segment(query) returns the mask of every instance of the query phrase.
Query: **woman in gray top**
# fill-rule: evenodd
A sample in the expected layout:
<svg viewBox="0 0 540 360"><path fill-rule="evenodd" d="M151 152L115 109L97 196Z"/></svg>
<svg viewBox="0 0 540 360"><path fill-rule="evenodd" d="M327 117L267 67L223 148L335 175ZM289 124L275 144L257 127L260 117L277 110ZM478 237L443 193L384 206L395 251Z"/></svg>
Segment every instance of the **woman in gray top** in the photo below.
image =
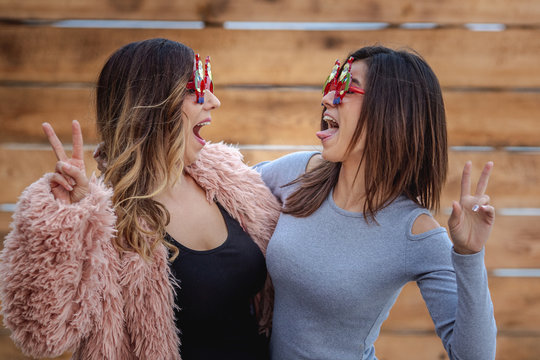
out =
<svg viewBox="0 0 540 360"><path fill-rule="evenodd" d="M463 173L460 202L453 202L448 227L451 235L433 219L429 211L439 208L440 195L447 173L447 140L444 105L438 80L421 56L409 51L396 51L378 46L363 48L351 54L343 67L337 62L324 88L321 131L316 134L322 140L323 154L311 152L293 153L275 161L260 164L256 167L267 184L285 206L267 251L267 265L275 287L275 302L271 343L272 358L276 360L301 359L376 359L374 345L382 325L403 286L412 280L417 283L450 359L494 359L496 344L496 329L484 262L484 247L493 225L495 212L485 192L493 163L485 165L474 193L470 192L471 162L466 163Z"/></svg>

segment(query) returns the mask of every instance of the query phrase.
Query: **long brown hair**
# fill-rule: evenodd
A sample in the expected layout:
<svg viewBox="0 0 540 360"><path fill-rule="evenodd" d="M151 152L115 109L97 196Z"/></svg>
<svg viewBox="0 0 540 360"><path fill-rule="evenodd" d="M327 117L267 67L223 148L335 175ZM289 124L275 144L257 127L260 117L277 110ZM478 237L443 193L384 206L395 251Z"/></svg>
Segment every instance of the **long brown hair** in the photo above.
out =
<svg viewBox="0 0 540 360"><path fill-rule="evenodd" d="M128 44L116 51L105 64L98 79L96 99L97 107L97 131L103 143L101 150L106 156L107 167L103 173L105 181L113 187L112 200L117 218L117 236L114 240L115 247L120 251L135 251L146 259L150 259L157 244L161 242L177 254L178 249L164 240L165 226L169 221L170 215L163 205L153 200L153 196L178 179L183 168L184 143L182 105L186 92L186 85L193 72L194 54L190 48L180 43L165 39L150 39ZM153 239L149 244L147 238Z"/></svg>
<svg viewBox="0 0 540 360"><path fill-rule="evenodd" d="M354 59L364 61L368 68L366 76L365 91L360 117L351 141L348 147L349 153L365 132L366 141L360 165L365 165L364 175L365 187L364 218L375 220L376 213L402 194L421 206L433 210L438 210L440 203L440 194L446 178L448 157L445 112L441 88L433 71L421 56L410 50L394 50L381 46L370 46L358 50L350 54ZM317 210L337 183L341 164L325 161L288 185L299 183L299 188L288 197L283 212L304 218ZM327 129L327 123L321 118L321 130Z"/></svg>

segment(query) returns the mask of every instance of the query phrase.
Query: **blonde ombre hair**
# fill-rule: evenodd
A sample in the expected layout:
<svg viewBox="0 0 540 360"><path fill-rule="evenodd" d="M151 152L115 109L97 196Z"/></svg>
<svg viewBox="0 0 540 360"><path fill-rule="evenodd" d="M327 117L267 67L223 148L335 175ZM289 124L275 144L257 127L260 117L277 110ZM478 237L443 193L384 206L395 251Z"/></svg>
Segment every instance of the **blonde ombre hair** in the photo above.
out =
<svg viewBox="0 0 540 360"><path fill-rule="evenodd" d="M183 159L185 147L184 140L182 104L187 92L186 85L193 73L194 55L192 49L180 43L165 39L150 39L128 44L116 51L105 64L98 79L96 95L97 111L97 130L102 142L101 151L106 158L107 167L103 170L104 180L114 188L112 200L117 218L117 236L112 242L119 251L135 251L146 260L150 259L156 246L161 242L174 252L173 259L178 253L178 249L164 239L170 215L163 205L151 198L178 179L184 167Z"/></svg>

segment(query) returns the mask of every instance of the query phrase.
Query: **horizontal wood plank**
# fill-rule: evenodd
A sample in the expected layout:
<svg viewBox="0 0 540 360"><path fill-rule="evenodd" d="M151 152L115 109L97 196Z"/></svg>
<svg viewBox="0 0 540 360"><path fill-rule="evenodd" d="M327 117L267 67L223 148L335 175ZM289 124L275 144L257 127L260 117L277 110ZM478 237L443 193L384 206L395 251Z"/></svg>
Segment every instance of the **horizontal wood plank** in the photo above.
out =
<svg viewBox="0 0 540 360"><path fill-rule="evenodd" d="M489 240L486 246L486 256L485 261L487 269L510 268L535 268L539 267L540 261L540 222L537 217L519 216L497 216L493 230ZM4 238L10 230L9 225L11 221L12 212L0 212L0 239ZM448 215L440 213L435 217L442 226L447 227ZM2 243L0 240L0 251L2 248Z"/></svg>
<svg viewBox="0 0 540 360"><path fill-rule="evenodd" d="M287 145L320 144L314 133L318 130L321 112L321 94L319 90L279 89L240 89L217 87L215 92L222 102L221 108L212 113L213 121L211 126L203 128L202 135L213 142L222 141L235 144L264 144ZM447 90L444 94L447 111L449 142L451 146L471 145L478 146L540 146L540 127L537 122L540 117L540 92L523 93L519 92L461 91ZM71 119L78 119L82 126L85 142L96 143L94 119L95 115L93 88L89 87L77 88L0 86L0 142L46 142L40 124L46 121L52 123L62 141L71 142Z"/></svg>
<svg viewBox="0 0 540 360"><path fill-rule="evenodd" d="M35 358L26 356L18 349L8 335L8 331L3 328L3 332L0 332L0 359L5 360L30 360ZM66 353L61 356L54 358L43 358L40 360L67 360L71 358L71 353Z"/></svg>
<svg viewBox="0 0 540 360"><path fill-rule="evenodd" d="M468 92L464 91L444 91L444 98L447 115L447 127L449 144L453 146L459 145L516 146L538 146L540 142L540 127L538 123L540 116L540 92L500 92L478 91Z"/></svg>
<svg viewBox="0 0 540 360"><path fill-rule="evenodd" d="M397 334L393 332L385 332L383 331L379 337L375 344L377 357L381 360L410 360L412 355L417 360L432 360L436 359L441 360L448 359L440 340L435 334ZM538 344L540 341L540 336L522 335L524 336L499 335L497 339L497 353L496 360L537 360L540 356L540 348ZM28 360L32 358L23 355L15 346L11 340L7 335L0 335L0 359L19 360ZM68 352L54 360L66 360L70 358L70 354Z"/></svg>
<svg viewBox="0 0 540 360"><path fill-rule="evenodd" d="M473 179L477 179L484 164L488 161L494 161L495 167L491 177L488 192L492 199L492 205L501 208L529 207L540 208L540 190L537 185L540 181L540 157L538 153L515 153L502 151L482 152L466 152L456 151L450 152L449 163L449 172L446 185L442 195L442 206L449 206L452 200L459 198L462 167L470 159L473 163ZM0 183L5 184L0 189L0 203L13 203L22 190L45 172L53 170L56 159L53 153L45 146L35 149L13 146L0 145L0 161L3 165L0 169ZM249 150L242 150L247 164L253 165L259 162L274 159L290 151L281 151ZM89 173L96 168L92 157L92 151L88 150L85 154Z"/></svg>
<svg viewBox="0 0 540 360"><path fill-rule="evenodd" d="M388 333L382 332L375 343L375 354L379 360L408 360L412 358L416 360L449 360L440 339L435 334L407 335Z"/></svg>
<svg viewBox="0 0 540 360"><path fill-rule="evenodd" d="M3 164L0 168L0 183L5 184L0 191L0 204L5 203L15 203L23 189L42 176L44 173L53 171L56 163L56 158L53 152L49 150L33 150L7 149L0 146L0 164ZM97 168L92 156L93 151L85 151L85 162L87 166L87 173L90 174Z"/></svg>
<svg viewBox="0 0 540 360"><path fill-rule="evenodd" d="M494 226L486 247L486 254L485 261L487 269L508 268L536 268L540 267L540 218L528 216L509 216L497 215ZM439 213L435 217L441 226L448 228L448 223L449 214L445 213Z"/></svg>
<svg viewBox="0 0 540 360"><path fill-rule="evenodd" d="M389 333L383 332L375 343L376 349L376 354L379 360L410 360L412 355L417 360L443 360L448 359L440 340L435 334L429 334L413 335ZM540 346L537 345L540 341L540 336L515 336L499 335L497 339L497 353L496 360L535 360L540 358ZM24 356L7 336L0 336L0 359L13 360L29 360L32 358ZM62 356L54 359L57 360L68 360L71 354L67 353Z"/></svg>
<svg viewBox="0 0 540 360"><path fill-rule="evenodd" d="M393 0L387 1L383 4L367 1L353 1L337 3L323 1L301 0L290 1L284 0L237 0L233 1L213 0L186 1L148 0L97 0L90 2L83 0L52 0L45 2L38 0L5 0L0 3L0 11L5 19L62 19L66 18L85 19L136 19L226 21L290 21L307 22L311 21L384 22L400 23L405 22L465 23L469 22L519 24L536 24L540 13L540 7L537 1L531 0L501 1L476 0L472 2L462 2L458 0L449 0L442 2L423 0L408 2Z"/></svg>
<svg viewBox="0 0 540 360"><path fill-rule="evenodd" d="M495 309L495 316L499 332L497 342L497 359L505 360L536 359L540 354L538 343L540 339L539 324L540 309L539 305L540 299L540 279L498 278L490 278L490 287ZM414 359L447 359L440 340L434 333L430 318L416 285L408 284L401 293L389 317L382 327L381 334L375 344L378 359L407 360L414 354ZM8 337L9 333L8 329L0 329L0 359L10 359L17 360L30 359L22 354ZM55 359L69 359L69 353Z"/></svg>
<svg viewBox="0 0 540 360"><path fill-rule="evenodd" d="M490 276L488 280L498 331L504 333L513 333L517 334L534 333L540 336L540 278L496 277ZM409 283L403 289L382 328L383 331L402 332L406 333L423 332L434 330L434 326L416 283Z"/></svg>
<svg viewBox="0 0 540 360"><path fill-rule="evenodd" d="M87 87L65 88L41 87L0 86L0 126L2 130L0 137L0 142L22 143L43 142L48 141L41 128L43 122L51 123L60 139L65 142L71 142L71 121L75 119L80 122L85 141L96 143L95 126L95 114L93 88Z"/></svg>
<svg viewBox="0 0 540 360"><path fill-rule="evenodd" d="M216 85L242 84L321 85L337 57L343 58L350 51L366 45L380 43L392 47L411 46L425 57L438 75L443 86L475 87L540 87L540 67L536 66L540 52L540 29L512 29L501 32L479 32L456 29L445 29L420 31L399 29L391 29L379 31L239 31L211 28L200 30L114 29L76 29L18 26L1 26L0 31L0 81L51 82L94 82L106 58L115 50L128 42L155 37L164 37L183 42L204 55L212 55Z"/></svg>
<svg viewBox="0 0 540 360"><path fill-rule="evenodd" d="M489 241L486 247L486 265L489 269L502 268L536 268L540 263L540 223L536 218L532 218L525 216L498 216L496 220L494 228ZM0 212L0 238L2 238L8 233L11 220L11 213L7 212ZM440 214L435 217L441 225L447 227L448 214Z"/></svg>
<svg viewBox="0 0 540 360"><path fill-rule="evenodd" d="M417 360L432 360L436 359L441 360L448 359L440 340L435 334L397 334L393 332L385 332L383 331L375 343L376 349L376 354L379 360L410 360L412 355ZM496 360L535 360L540 358L540 346L537 345L540 341L540 336L522 335L524 336L499 335L497 339L497 353ZM24 356L7 335L0 335L0 359L13 360L29 360L32 358ZM68 360L71 354L67 353L54 359L57 360Z"/></svg>
<svg viewBox="0 0 540 360"><path fill-rule="evenodd" d="M462 163L469 159L474 161L473 179L480 173L481 164L490 159L495 160L496 166L488 190L495 208L514 207L540 207L537 185L540 174L538 170L540 155L520 155L504 153L471 153L451 152L449 181L442 197L442 208L449 208L452 200L458 198ZM540 263L540 224L537 220L537 216L497 216L494 229L487 246L486 262L487 268L536 268ZM15 203L22 190L29 184L54 167L55 157L51 151L43 150L25 150L0 147L0 159L3 166L0 170L0 182L5 184L0 190L0 203ZM267 152L251 150L244 150L246 161L250 164L275 158L280 152ZM11 214L6 212L0 214L0 234L7 234ZM87 151L85 155L89 173L95 170L95 164L91 157L91 151ZM449 215L442 211L435 216L441 225L445 226ZM512 188L520 190L511 192Z"/></svg>
<svg viewBox="0 0 540 360"><path fill-rule="evenodd" d="M451 204L452 200L459 200L461 175L463 166L469 159L473 164L473 179L477 179L485 163L489 161L494 161L495 166L490 179L490 184L487 192L491 197L493 205L500 208L507 207L511 208L518 207L540 207L540 192L537 188L540 178L540 157L538 153L516 153L501 151L473 152L454 151L449 153L449 170L446 185L441 198L441 205ZM252 150L244 151L246 163L253 165L262 161L273 160L289 152L287 151L273 151Z"/></svg>
<svg viewBox="0 0 540 360"><path fill-rule="evenodd" d="M382 333L375 344L376 350L376 355L379 360L449 360L439 338L434 334L417 335L411 334ZM536 360L540 358L540 336L529 335L525 336L497 335L497 351L495 360Z"/></svg>
<svg viewBox="0 0 540 360"><path fill-rule="evenodd" d="M12 213L10 212L4 212L0 211L0 250L4 249L3 248L3 241L5 237L10 230L10 226L9 226L12 220Z"/></svg>

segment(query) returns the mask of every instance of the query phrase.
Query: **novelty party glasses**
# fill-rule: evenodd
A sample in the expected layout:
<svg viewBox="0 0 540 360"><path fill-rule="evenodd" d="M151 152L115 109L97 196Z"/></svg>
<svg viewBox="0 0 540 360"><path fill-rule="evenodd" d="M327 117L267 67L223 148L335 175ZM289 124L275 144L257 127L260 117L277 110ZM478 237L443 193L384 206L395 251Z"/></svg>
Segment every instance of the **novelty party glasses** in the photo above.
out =
<svg viewBox="0 0 540 360"><path fill-rule="evenodd" d="M365 94L365 90L355 86L351 84L352 76L350 72L351 65L354 60L353 57L350 57L343 67L338 77L338 73L340 68L340 63L337 59L332 70L323 87L323 96L327 95L331 91L335 91L335 96L333 102L334 106L340 104L346 94L352 92L361 94Z"/></svg>
<svg viewBox="0 0 540 360"><path fill-rule="evenodd" d="M204 94L207 89L213 94L213 84L211 70L210 59L209 55L206 59L204 69L198 53L196 54L195 59L193 75L192 80L187 83L187 89L195 90L197 98L196 97L196 102L201 104L204 103Z"/></svg>

